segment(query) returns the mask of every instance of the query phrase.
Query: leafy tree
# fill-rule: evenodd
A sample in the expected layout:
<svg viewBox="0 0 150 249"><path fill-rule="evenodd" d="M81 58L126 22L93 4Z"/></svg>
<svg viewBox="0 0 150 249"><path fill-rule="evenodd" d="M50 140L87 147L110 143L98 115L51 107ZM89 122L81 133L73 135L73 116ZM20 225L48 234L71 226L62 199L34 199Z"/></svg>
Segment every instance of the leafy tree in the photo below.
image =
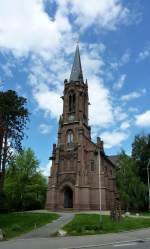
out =
<svg viewBox="0 0 150 249"><path fill-rule="evenodd" d="M117 185L119 193L120 198L126 210L140 210L144 208L147 202L147 187L143 184L145 183L141 182L140 178L138 175L138 169L137 169L135 161L130 157L126 155L124 151L120 154L119 159L119 166L117 171L116 174Z"/></svg>
<svg viewBox="0 0 150 249"><path fill-rule="evenodd" d="M44 206L45 202L46 191L47 187L47 183L45 178L41 173L39 170L39 162L36 158L34 153L30 148L26 150L23 150L21 153L17 154L14 160L10 165L6 173L4 186L4 190L8 201L8 205L10 209L17 210L29 210L34 209L41 208Z"/></svg>
<svg viewBox="0 0 150 249"><path fill-rule="evenodd" d="M146 185L147 183L147 168L148 160L150 157L150 134L148 135L139 135L135 136L135 139L132 145L132 156L133 160L135 160L136 165L138 169L140 178Z"/></svg>
<svg viewBox="0 0 150 249"><path fill-rule="evenodd" d="M21 142L24 136L24 129L28 120L28 113L29 115L27 108L25 107L27 100L23 97L19 97L15 91L9 90L5 92L0 92L0 210L3 202L2 198L3 194L3 188L4 180L6 165L12 158L12 148L18 151L21 150Z"/></svg>

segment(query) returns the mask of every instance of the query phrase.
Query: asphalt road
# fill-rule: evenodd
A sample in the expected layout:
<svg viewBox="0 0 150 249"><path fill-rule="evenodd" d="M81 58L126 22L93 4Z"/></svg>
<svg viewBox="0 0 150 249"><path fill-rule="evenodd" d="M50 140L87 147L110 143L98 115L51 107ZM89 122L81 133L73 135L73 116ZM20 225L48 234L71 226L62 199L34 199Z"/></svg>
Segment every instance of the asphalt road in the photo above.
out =
<svg viewBox="0 0 150 249"><path fill-rule="evenodd" d="M73 237L45 238L33 238L15 239L8 241L4 242L0 242L0 249L99 249L97 248L102 249L102 248L107 249L113 249L117 248L128 249L150 249L150 229L141 229L143 230L138 230L129 232L125 232L114 234L99 235L89 236L85 236L79 237L81 236Z"/></svg>
<svg viewBox="0 0 150 249"><path fill-rule="evenodd" d="M39 239L41 240L25 239L27 240L22 240L14 242L1 242L0 244L0 248L5 249L55 249L53 248L62 249L115 249L119 248L126 249L149 249L150 247L150 241L124 241L117 243L114 242L109 244L95 244L87 245L85 240L85 245L80 245L82 246L76 245L78 246L75 245L72 247L63 246L63 242L61 239L61 242L59 246L51 244L51 240L49 239Z"/></svg>
<svg viewBox="0 0 150 249"><path fill-rule="evenodd" d="M149 249L150 247L150 242L128 242L128 243L126 242L124 243L114 244L105 246L89 247L89 249L99 249L97 248L102 249L102 248L105 249L118 249L116 248L120 249L118 248L127 249ZM83 247L82 249L84 249Z"/></svg>

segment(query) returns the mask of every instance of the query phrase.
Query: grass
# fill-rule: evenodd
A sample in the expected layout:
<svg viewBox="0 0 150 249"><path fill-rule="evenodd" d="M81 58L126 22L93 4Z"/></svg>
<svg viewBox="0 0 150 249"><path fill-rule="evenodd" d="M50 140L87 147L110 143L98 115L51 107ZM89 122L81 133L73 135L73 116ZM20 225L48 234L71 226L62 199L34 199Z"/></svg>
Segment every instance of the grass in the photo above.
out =
<svg viewBox="0 0 150 249"><path fill-rule="evenodd" d="M103 222L101 227L100 222L99 215L97 214L77 214L72 221L63 227L64 230L67 231L68 235L92 235L97 234L112 233L131 230L136 229L150 227L150 219L142 218L132 218L130 217L122 218L120 222L116 222L111 220L112 219L108 216L104 215L102 217Z"/></svg>
<svg viewBox="0 0 150 249"><path fill-rule="evenodd" d="M144 212L139 214L142 216L149 216L150 218L150 212Z"/></svg>
<svg viewBox="0 0 150 249"><path fill-rule="evenodd" d="M136 215L138 213L140 217L141 216L150 217L150 211L148 212L149 211L146 212L131 212L131 215Z"/></svg>
<svg viewBox="0 0 150 249"><path fill-rule="evenodd" d="M47 223L49 223L58 218L59 216L58 214L54 213L44 214L46 213L10 213L8 214L0 214L0 227L4 232L6 240L7 239L15 237L26 232L30 231L36 227L39 227Z"/></svg>

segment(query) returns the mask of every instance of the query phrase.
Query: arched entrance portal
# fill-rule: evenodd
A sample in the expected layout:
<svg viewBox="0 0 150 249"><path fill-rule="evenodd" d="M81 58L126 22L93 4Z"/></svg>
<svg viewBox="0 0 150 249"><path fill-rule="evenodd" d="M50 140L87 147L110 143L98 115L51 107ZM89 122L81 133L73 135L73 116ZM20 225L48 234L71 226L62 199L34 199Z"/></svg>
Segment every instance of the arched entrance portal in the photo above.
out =
<svg viewBox="0 0 150 249"><path fill-rule="evenodd" d="M73 208L73 192L71 188L67 186L64 190L64 208Z"/></svg>

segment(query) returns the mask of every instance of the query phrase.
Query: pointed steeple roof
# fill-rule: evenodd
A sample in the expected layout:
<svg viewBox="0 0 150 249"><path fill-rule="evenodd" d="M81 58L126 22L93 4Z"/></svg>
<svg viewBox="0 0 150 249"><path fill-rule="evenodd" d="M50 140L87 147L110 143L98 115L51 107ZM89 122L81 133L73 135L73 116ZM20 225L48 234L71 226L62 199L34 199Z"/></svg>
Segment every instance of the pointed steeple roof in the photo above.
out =
<svg viewBox="0 0 150 249"><path fill-rule="evenodd" d="M77 44L75 53L74 60L72 68L70 77L70 81L75 81L73 82L78 81L83 82L84 80L83 81L83 76L81 62L80 56L79 45Z"/></svg>

